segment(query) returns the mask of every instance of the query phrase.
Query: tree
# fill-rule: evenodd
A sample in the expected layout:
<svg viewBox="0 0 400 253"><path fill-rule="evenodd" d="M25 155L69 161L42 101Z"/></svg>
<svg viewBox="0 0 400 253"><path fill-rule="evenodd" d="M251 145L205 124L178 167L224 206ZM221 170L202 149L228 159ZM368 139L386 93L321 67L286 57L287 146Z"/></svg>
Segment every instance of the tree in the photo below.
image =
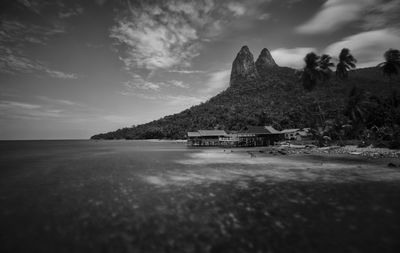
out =
<svg viewBox="0 0 400 253"><path fill-rule="evenodd" d="M323 54L320 59L318 64L322 74L322 79L323 77L324 81L328 80L331 76L332 71L330 68L335 66L335 64L331 62L332 57L326 54Z"/></svg>
<svg viewBox="0 0 400 253"><path fill-rule="evenodd" d="M306 55L304 59L305 64L306 64L301 75L301 79L303 86L307 91L311 91L316 85L321 76L318 66L320 57L313 52L311 52Z"/></svg>
<svg viewBox="0 0 400 253"><path fill-rule="evenodd" d="M365 94L363 90L359 90L355 85L350 92L344 114L349 117L349 118L353 123L358 122L363 122L365 118L366 111L365 106Z"/></svg>
<svg viewBox="0 0 400 253"><path fill-rule="evenodd" d="M390 80L392 76L392 75L396 75L399 73L400 65L400 51L396 49L390 49L384 53L385 62L380 63L378 66L379 67L380 67L383 73L389 77Z"/></svg>
<svg viewBox="0 0 400 253"><path fill-rule="evenodd" d="M355 63L357 62L355 58L350 54L350 50L346 48L343 48L340 53L339 56L339 62L337 65L336 71L336 75L341 79L347 79L348 77L348 71L351 69L356 67Z"/></svg>

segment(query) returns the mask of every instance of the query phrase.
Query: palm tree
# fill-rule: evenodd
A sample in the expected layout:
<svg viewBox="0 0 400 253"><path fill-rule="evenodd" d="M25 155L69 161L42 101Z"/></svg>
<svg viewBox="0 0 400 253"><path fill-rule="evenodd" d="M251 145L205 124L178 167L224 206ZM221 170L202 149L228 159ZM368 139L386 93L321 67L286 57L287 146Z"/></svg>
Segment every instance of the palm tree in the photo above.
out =
<svg viewBox="0 0 400 253"><path fill-rule="evenodd" d="M384 74L387 75L391 80L392 75L396 75L399 73L400 65L400 51L396 49L390 49L384 53L385 62L380 63L378 66L379 67L380 67Z"/></svg>
<svg viewBox="0 0 400 253"><path fill-rule="evenodd" d="M332 57L326 54L322 55L319 61L319 64L318 64L322 74L324 81L328 80L330 78L332 71L330 68L335 66L334 63L331 62Z"/></svg>
<svg viewBox="0 0 400 253"><path fill-rule="evenodd" d="M301 79L304 89L311 91L316 85L319 78L320 80L320 72L318 66L320 57L313 52L311 52L306 55L304 59L306 65L305 66L301 75Z"/></svg>
<svg viewBox="0 0 400 253"><path fill-rule="evenodd" d="M341 79L347 79L348 77L348 71L351 69L356 67L355 63L357 62L355 58L350 54L350 50L346 48L343 48L340 53L339 56L339 63L337 64L336 75Z"/></svg>
<svg viewBox="0 0 400 253"><path fill-rule="evenodd" d="M366 102L365 93L363 90L359 90L355 85L351 90L348 97L347 102L344 113L353 123L359 123L364 121L366 113Z"/></svg>

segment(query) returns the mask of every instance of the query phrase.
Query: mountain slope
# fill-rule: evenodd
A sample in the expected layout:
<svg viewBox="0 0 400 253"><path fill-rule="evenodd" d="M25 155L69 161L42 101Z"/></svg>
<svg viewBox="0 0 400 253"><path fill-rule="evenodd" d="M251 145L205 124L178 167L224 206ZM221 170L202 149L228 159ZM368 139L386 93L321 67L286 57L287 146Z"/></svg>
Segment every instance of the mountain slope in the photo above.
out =
<svg viewBox="0 0 400 253"><path fill-rule="evenodd" d="M343 111L349 91L355 86L377 95L387 93L398 83L399 79L390 81L382 75L379 69L373 68L359 69L351 72L347 81L341 81L333 76L329 82L319 85L313 92L305 92L296 74L295 70L277 65L267 49L263 49L256 62L254 62L253 56L246 45L239 52L232 65L230 86L224 91L204 103L170 116L131 128L125 128L112 132L92 136L91 139L138 139L163 138L174 139L185 138L186 132L201 129L213 129L238 130L243 129L248 125L272 125L278 129L300 127L310 127L321 121L334 118Z"/></svg>

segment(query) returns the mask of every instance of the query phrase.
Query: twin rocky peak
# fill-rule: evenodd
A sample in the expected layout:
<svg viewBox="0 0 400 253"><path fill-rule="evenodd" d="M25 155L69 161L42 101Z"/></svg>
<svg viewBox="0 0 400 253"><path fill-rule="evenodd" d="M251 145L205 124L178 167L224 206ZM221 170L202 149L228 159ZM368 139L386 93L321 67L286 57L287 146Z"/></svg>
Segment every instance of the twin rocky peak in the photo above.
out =
<svg viewBox="0 0 400 253"><path fill-rule="evenodd" d="M231 75L230 82L230 86L233 86L238 83L245 81L254 81L266 79L271 70L278 67L270 53L268 49L264 48L261 52L258 58L255 63L252 54L247 46L243 46L237 55L232 65Z"/></svg>

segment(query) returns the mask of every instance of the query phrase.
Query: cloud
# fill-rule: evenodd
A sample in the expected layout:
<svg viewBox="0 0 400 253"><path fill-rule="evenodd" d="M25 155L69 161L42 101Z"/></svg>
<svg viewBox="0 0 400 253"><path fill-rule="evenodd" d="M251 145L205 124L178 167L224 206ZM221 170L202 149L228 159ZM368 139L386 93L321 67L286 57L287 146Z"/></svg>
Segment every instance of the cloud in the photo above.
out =
<svg viewBox="0 0 400 253"><path fill-rule="evenodd" d="M11 74L23 73L26 74L45 74L51 77L61 79L78 79L77 75L63 72L56 70L51 69L46 66L42 63L37 61L31 60L24 55L18 50L13 50L9 48L6 48L0 45L0 72Z"/></svg>
<svg viewBox="0 0 400 253"><path fill-rule="evenodd" d="M198 51L200 47L198 33L195 27L202 20L198 17L208 11L208 7L204 3L204 1L197 1L190 4L176 1L166 1L163 6L159 6L143 5L131 10L127 16L119 19L117 25L112 28L110 35L116 42L117 45L126 47L124 55L121 59L128 70L139 68L154 70L155 69L167 69L176 66L189 66L192 58L198 55Z"/></svg>
<svg viewBox="0 0 400 253"><path fill-rule="evenodd" d="M241 16L245 14L246 12L246 7L241 4L237 2L229 2L227 6L230 11L236 16Z"/></svg>
<svg viewBox="0 0 400 253"><path fill-rule="evenodd" d="M363 19L362 28L369 30L373 30L381 28L385 28L389 26L398 26L400 23L399 12L400 14L400 1L396 0L386 1L379 4L375 5L373 9L363 15Z"/></svg>
<svg viewBox="0 0 400 253"><path fill-rule="evenodd" d="M128 90L136 90L134 89L146 90L159 91L163 83L155 83L148 81L147 81L137 74L132 74L132 79L128 81L124 82L123 81L123 86Z"/></svg>
<svg viewBox="0 0 400 253"><path fill-rule="evenodd" d="M36 14L41 15L47 12L55 13L60 19L69 18L69 17L79 15L83 13L83 8L78 4L73 1L55 0L17 0L12 3L16 8L21 9L27 10Z"/></svg>
<svg viewBox="0 0 400 253"><path fill-rule="evenodd" d="M24 103L23 102L9 101L0 101L0 106L4 108L15 108L28 109L28 110L41 108L41 106L40 105Z"/></svg>
<svg viewBox="0 0 400 253"><path fill-rule="evenodd" d="M173 73L188 74L200 73L204 73L204 71L198 70L170 70L167 72Z"/></svg>
<svg viewBox="0 0 400 253"><path fill-rule="evenodd" d="M310 52L316 52L316 49L311 47L301 47L297 48L293 48L291 49L283 48L279 48L272 51L271 50L271 54L278 65L290 67L298 69L298 68L302 68L304 64L303 60L306 54Z"/></svg>
<svg viewBox="0 0 400 253"><path fill-rule="evenodd" d="M30 23L24 23L15 19L3 17L0 20L0 72L11 74L18 74L16 73L47 75L54 78L65 79L77 79L76 74L67 73L50 68L44 63L35 59L31 59L25 51L27 47L31 47L32 45L41 46L45 46L52 37L65 33L65 30L62 26L52 25L47 26L43 25L37 25Z"/></svg>
<svg viewBox="0 0 400 253"><path fill-rule="evenodd" d="M396 0L391 0L387 1L381 0L328 0L323 5L321 10L310 20L296 28L297 32L305 34L328 33L338 29L351 22L357 21L361 21L361 26L366 29L374 28L374 29L383 27L396 18L398 24L398 13L400 10L400 1Z"/></svg>
<svg viewBox="0 0 400 253"><path fill-rule="evenodd" d="M114 46L120 54L120 59L128 71L134 71L139 68L149 70L186 68L190 66L193 59L200 54L204 42L208 42L219 37L228 30L226 28L236 16L251 15L255 18L261 15L259 6L269 2L269 0L252 0L245 3L233 1L199 0L168 0L164 1L142 1L138 2L128 1L125 12L122 10L116 19L116 23L110 30L110 36L114 42Z"/></svg>
<svg viewBox="0 0 400 253"><path fill-rule="evenodd" d="M12 96L4 96L4 94L0 94L0 121L4 119L11 119L44 120L49 119L66 120L68 123L86 120L94 115L105 115L103 111L81 103L75 102L70 100L53 98L45 96L23 96L16 94Z"/></svg>
<svg viewBox="0 0 400 253"><path fill-rule="evenodd" d="M400 44L400 30L387 28L378 30L364 32L347 37L338 42L332 44L327 47L324 51L331 55L338 55L342 48L349 48L354 57L358 60L357 67L362 67L375 66L384 60L383 55L385 51L391 48L398 48Z"/></svg>
<svg viewBox="0 0 400 253"><path fill-rule="evenodd" d="M58 15L60 19L64 19L69 18L75 16L81 15L83 13L84 9L80 6L74 6L74 7L66 9L60 10L60 11Z"/></svg>
<svg viewBox="0 0 400 253"><path fill-rule="evenodd" d="M181 81L176 80L173 80L169 81L166 83L176 87L183 88L188 88L190 87L186 84L185 84Z"/></svg>
<svg viewBox="0 0 400 253"><path fill-rule="evenodd" d="M60 79L76 79L78 78L76 74L66 73L60 71L52 70L45 68L44 71L52 77Z"/></svg>
<svg viewBox="0 0 400 253"><path fill-rule="evenodd" d="M269 13L265 13L261 14L258 18L260 20L268 20L271 16L271 14Z"/></svg>
<svg viewBox="0 0 400 253"><path fill-rule="evenodd" d="M0 43L4 45L8 45L11 47L21 49L21 45L28 43L40 44L45 45L50 38L56 35L65 33L64 27L57 25L41 26L29 23L25 23L17 20L17 19L4 18L0 18Z"/></svg>
<svg viewBox="0 0 400 253"><path fill-rule="evenodd" d="M44 117L50 117L52 118L57 117L57 118L62 116L62 110L53 109L45 108L41 105L27 103L23 102L15 101L0 101L0 118L23 119L40 119Z"/></svg>
<svg viewBox="0 0 400 253"><path fill-rule="evenodd" d="M45 96L37 96L35 97L43 101L53 103L64 105L71 106L81 106L81 104L69 100L59 99L50 98Z"/></svg>
<svg viewBox="0 0 400 253"><path fill-rule="evenodd" d="M209 76L207 81L205 82L206 86L200 91L204 94L213 94L217 92L221 91L227 87L228 87L229 83L230 75L230 70L223 70L221 71L214 72L207 75Z"/></svg>

